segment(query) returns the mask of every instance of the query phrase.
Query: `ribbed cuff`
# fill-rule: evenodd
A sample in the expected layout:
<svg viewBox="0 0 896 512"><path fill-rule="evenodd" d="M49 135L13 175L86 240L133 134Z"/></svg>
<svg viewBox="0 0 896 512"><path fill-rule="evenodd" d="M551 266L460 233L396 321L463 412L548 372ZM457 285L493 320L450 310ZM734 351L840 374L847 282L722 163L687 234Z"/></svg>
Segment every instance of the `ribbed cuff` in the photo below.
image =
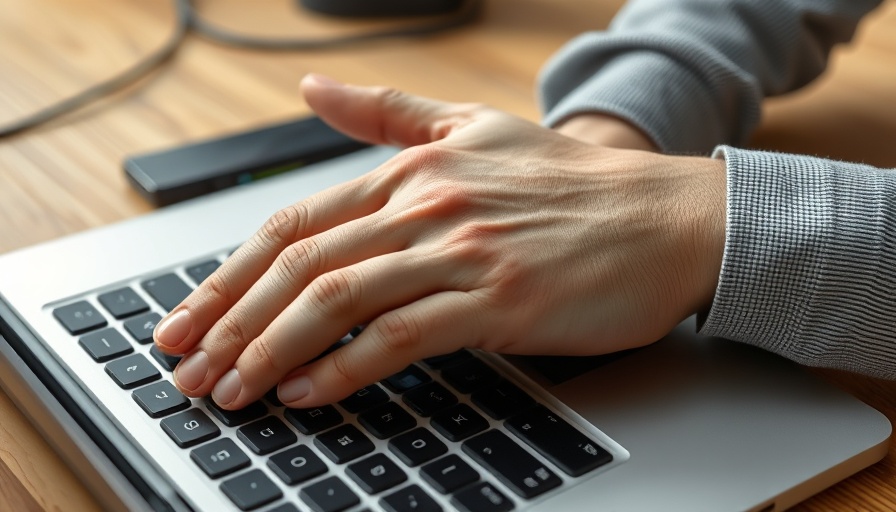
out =
<svg viewBox="0 0 896 512"><path fill-rule="evenodd" d="M756 345L808 365L840 368L886 378L896 378L896 241L896 172L808 157L740 150L729 147L718 147L713 156L725 158L728 178L726 242L721 272L714 302L700 330L701 334L723 337Z"/></svg>

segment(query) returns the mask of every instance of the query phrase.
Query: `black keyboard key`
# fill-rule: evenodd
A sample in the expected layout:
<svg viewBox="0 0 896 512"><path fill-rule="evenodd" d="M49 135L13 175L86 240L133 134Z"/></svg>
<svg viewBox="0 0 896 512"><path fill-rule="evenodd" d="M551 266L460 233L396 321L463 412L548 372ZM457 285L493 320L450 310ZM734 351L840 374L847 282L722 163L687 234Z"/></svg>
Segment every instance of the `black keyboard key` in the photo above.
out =
<svg viewBox="0 0 896 512"><path fill-rule="evenodd" d="M211 478L219 478L249 466L252 462L249 458L236 444L231 438L222 438L194 449L190 454L191 459Z"/></svg>
<svg viewBox="0 0 896 512"><path fill-rule="evenodd" d="M342 415L332 406L327 405L316 408L300 409L286 408L283 415L301 432L306 435L312 435L340 424L343 420Z"/></svg>
<svg viewBox="0 0 896 512"><path fill-rule="evenodd" d="M367 454L374 450L374 444L359 430L353 425L349 424L345 424L317 436L314 440L314 444L329 458L334 462L339 463L344 463L355 459Z"/></svg>
<svg viewBox="0 0 896 512"><path fill-rule="evenodd" d="M283 497L282 493L277 485L272 482L260 469L254 469L225 481L220 486L221 491L236 504L243 511L252 510Z"/></svg>
<svg viewBox="0 0 896 512"><path fill-rule="evenodd" d="M499 375L490 367L482 361L476 358L472 358L459 363L444 367L441 373L445 381L461 393L471 393L483 387L496 383L499 379Z"/></svg>
<svg viewBox="0 0 896 512"><path fill-rule="evenodd" d="M267 417L244 426L238 429L237 435L240 440L255 453L261 455L273 452L295 443L298 439L295 433L284 423L276 417L272 416Z"/></svg>
<svg viewBox="0 0 896 512"><path fill-rule="evenodd" d="M220 421L225 425L231 427L236 427L261 418L267 414L267 407L262 403L258 401L252 403L241 409L235 410L227 410L223 409L208 396L206 403L210 412Z"/></svg>
<svg viewBox="0 0 896 512"><path fill-rule="evenodd" d="M436 414L431 418L431 423L437 431L451 441L460 441L486 429L489 425L487 420L469 406L465 404L458 404L450 408Z"/></svg>
<svg viewBox="0 0 896 512"><path fill-rule="evenodd" d="M393 436L410 429L416 427L416 420L399 405L391 401L387 403L370 410L358 416L358 422L373 435L380 439L386 439Z"/></svg>
<svg viewBox="0 0 896 512"><path fill-rule="evenodd" d="M129 342L114 328L110 327L84 336L79 339L79 343L96 362L104 362L129 353L133 352L133 348Z"/></svg>
<svg viewBox="0 0 896 512"><path fill-rule="evenodd" d="M265 399L272 405L278 407L282 407L284 404L279 400L277 387L271 389L264 395Z"/></svg>
<svg viewBox="0 0 896 512"><path fill-rule="evenodd" d="M169 372L173 372L175 368L182 358L183 356L168 355L160 351L157 346L153 345L150 349L150 353L152 356L159 364L164 369Z"/></svg>
<svg viewBox="0 0 896 512"><path fill-rule="evenodd" d="M146 357L141 354L133 354L110 362L105 366L105 370L121 388L128 389L136 387L152 382L161 378L161 374L156 368Z"/></svg>
<svg viewBox="0 0 896 512"><path fill-rule="evenodd" d="M562 484L562 480L542 463L509 438L506 434L496 430L491 430L478 436L465 441L462 445L463 451L494 475L504 484L514 492L524 498L529 499L539 495Z"/></svg>
<svg viewBox="0 0 896 512"><path fill-rule="evenodd" d="M421 384L423 384L432 380L428 374L416 365L411 365L403 370L387 378L383 382L393 393L403 393Z"/></svg>
<svg viewBox="0 0 896 512"><path fill-rule="evenodd" d="M116 319L120 319L150 310L149 305L132 289L127 287L99 295L98 300L106 310L113 315Z"/></svg>
<svg viewBox="0 0 896 512"><path fill-rule="evenodd" d="M418 428L395 437L389 441L389 448L402 462L411 467L419 465L429 461L447 452L447 446L433 434L428 430L424 428Z"/></svg>
<svg viewBox="0 0 896 512"><path fill-rule="evenodd" d="M138 342L142 344L148 344L153 342L153 332L156 326L162 319L158 313L150 312L128 320L124 322L124 327L133 338Z"/></svg>
<svg viewBox="0 0 896 512"><path fill-rule="evenodd" d="M163 380L135 390L132 394L133 398L150 417L157 418L171 414L185 409L189 407L191 403L189 399L178 390L175 387L170 381Z"/></svg>
<svg viewBox="0 0 896 512"><path fill-rule="evenodd" d="M482 482L457 492L452 498L451 503L461 512L507 512L513 510L514 506L512 500L499 491L495 486L487 482Z"/></svg>
<svg viewBox="0 0 896 512"><path fill-rule="evenodd" d="M438 512L442 510L438 503L421 488L418 485L414 484L386 496L381 499L379 504L388 512Z"/></svg>
<svg viewBox="0 0 896 512"><path fill-rule="evenodd" d="M220 434L220 430L208 416L199 409L193 408L188 410L166 418L161 421L161 426L166 433L172 438L179 447L184 448L192 446L214 438Z"/></svg>
<svg viewBox="0 0 896 512"><path fill-rule="evenodd" d="M288 449L273 456L266 462L269 468L288 485L294 485L308 480L324 473L328 470L327 466L308 446L300 445Z"/></svg>
<svg viewBox="0 0 896 512"><path fill-rule="evenodd" d="M360 461L350 464L347 468L348 475L367 493L374 494L396 486L407 480L407 475L385 454L379 453Z"/></svg>
<svg viewBox="0 0 896 512"><path fill-rule="evenodd" d="M458 455L452 454L421 467L421 475L426 482L439 492L443 494L448 494L462 487L479 480L479 473L462 459Z"/></svg>
<svg viewBox="0 0 896 512"><path fill-rule="evenodd" d="M53 314L62 325L73 335L81 334L107 325L107 321L98 310L86 301L82 301L54 309Z"/></svg>
<svg viewBox="0 0 896 512"><path fill-rule="evenodd" d="M266 511L267 512L301 512L294 504L290 503L284 503Z"/></svg>
<svg viewBox="0 0 896 512"><path fill-rule="evenodd" d="M338 403L349 412L355 414L365 411L375 406L380 405L389 401L389 395L379 386L375 384L361 389L351 395Z"/></svg>
<svg viewBox="0 0 896 512"><path fill-rule="evenodd" d="M220 262L216 260L209 260L186 268L186 272L193 281L198 285L200 284L216 270L220 266Z"/></svg>
<svg viewBox="0 0 896 512"><path fill-rule="evenodd" d="M417 414L424 417L427 417L441 410L454 405L458 402L457 397L442 385L436 382L431 382L419 386L407 392L402 396L402 400Z"/></svg>
<svg viewBox="0 0 896 512"><path fill-rule="evenodd" d="M452 353L423 359L424 362L429 368L437 370L445 366L450 365L472 358L473 356L467 349L462 349Z"/></svg>
<svg viewBox="0 0 896 512"><path fill-rule="evenodd" d="M160 305L167 311L171 311L179 304L190 294L192 290L181 278L174 274L167 274L145 281L141 283L144 290Z"/></svg>
<svg viewBox="0 0 896 512"><path fill-rule="evenodd" d="M570 476L579 476L612 461L612 455L563 419L543 406L539 405L508 419L505 423L507 428Z"/></svg>
<svg viewBox="0 0 896 512"><path fill-rule="evenodd" d="M494 385L486 387L474 392L471 396L472 402L494 419L501 420L527 409L536 403L534 399L512 383L502 379Z"/></svg>
<svg viewBox="0 0 896 512"><path fill-rule="evenodd" d="M300 492L300 497L317 512L339 512L358 504L360 501L357 495L343 482L339 478L332 476L304 488Z"/></svg>

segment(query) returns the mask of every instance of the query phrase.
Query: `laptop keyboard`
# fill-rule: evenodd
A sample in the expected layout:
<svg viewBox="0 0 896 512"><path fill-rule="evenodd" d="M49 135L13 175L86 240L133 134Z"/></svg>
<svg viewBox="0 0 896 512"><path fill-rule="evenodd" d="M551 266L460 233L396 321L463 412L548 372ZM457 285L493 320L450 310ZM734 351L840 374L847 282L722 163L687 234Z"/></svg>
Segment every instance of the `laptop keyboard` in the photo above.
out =
<svg viewBox="0 0 896 512"><path fill-rule="evenodd" d="M142 414L168 436L172 449L187 451L196 469L239 510L336 512L346 510L429 511L433 510L501 511L527 507L541 497L574 484L612 462L614 457L587 430L576 427L545 400L538 400L475 351L463 350L421 361L380 382L364 388L336 404L310 409L289 409L277 400L275 388L260 400L237 412L220 409L210 398L191 399L179 392L170 380L179 358L161 353L152 343L152 332L158 322L221 264L215 258L97 294L90 294L52 310L52 314L96 363L96 371L108 374L109 384L132 396L136 414ZM361 331L357 328L333 345L331 351L350 341Z"/></svg>

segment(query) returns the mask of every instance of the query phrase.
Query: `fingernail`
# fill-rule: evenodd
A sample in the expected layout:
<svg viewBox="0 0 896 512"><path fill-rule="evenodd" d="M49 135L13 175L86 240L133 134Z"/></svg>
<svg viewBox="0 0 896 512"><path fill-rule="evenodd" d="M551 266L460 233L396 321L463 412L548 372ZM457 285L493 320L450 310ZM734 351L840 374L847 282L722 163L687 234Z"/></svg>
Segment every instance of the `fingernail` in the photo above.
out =
<svg viewBox="0 0 896 512"><path fill-rule="evenodd" d="M158 323L154 332L154 339L161 345L168 347L175 347L184 341L189 334L192 328L191 316L188 310L182 309L172 315L168 316Z"/></svg>
<svg viewBox="0 0 896 512"><path fill-rule="evenodd" d="M278 388L278 398L284 403L293 402L302 399L310 393L311 387L311 379L303 375L286 380L281 383Z"/></svg>
<svg viewBox="0 0 896 512"><path fill-rule="evenodd" d="M242 386L241 380L237 369L231 369L217 383L212 392L212 397L215 402L220 405L225 405L234 401L238 396L241 390Z"/></svg>
<svg viewBox="0 0 896 512"><path fill-rule="evenodd" d="M308 76L311 80L316 81L318 84L329 87L341 87L345 85L345 84L327 76L315 73L308 74Z"/></svg>
<svg viewBox="0 0 896 512"><path fill-rule="evenodd" d="M205 381L209 368L209 359L205 352L200 350L188 356L178 364L175 370L175 378L178 384L184 389L192 391L196 389Z"/></svg>

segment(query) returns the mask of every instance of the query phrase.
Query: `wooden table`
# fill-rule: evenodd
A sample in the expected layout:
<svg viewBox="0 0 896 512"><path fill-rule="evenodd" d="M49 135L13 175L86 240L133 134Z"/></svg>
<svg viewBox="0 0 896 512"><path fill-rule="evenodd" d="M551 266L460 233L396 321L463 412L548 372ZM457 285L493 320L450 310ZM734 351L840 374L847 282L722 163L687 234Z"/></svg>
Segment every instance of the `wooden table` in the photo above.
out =
<svg viewBox="0 0 896 512"><path fill-rule="evenodd" d="M54 125L0 142L0 253L133 216L152 210L127 184L120 169L123 156L294 117L309 111L297 94L298 79L311 70L361 84L386 84L423 95L461 101L481 101L537 121L533 83L541 63L566 40L583 31L606 26L622 0L490 0L483 20L474 26L421 40L395 40L320 52L264 53L222 47L190 36L175 59L135 86ZM0 12L0 122L10 120L108 76L160 45L169 33L173 18L169 2L154 0L6 0ZM767 102L765 122L753 142L757 146L896 167L896 4L890 0L865 22L853 45L837 50L828 73L804 91ZM0 393L0 510L97 510L98 506L6 396ZM346 22L300 13L289 0L220 0L197 3L206 17L228 27L262 35L330 35L369 28L376 23ZM896 509L896 465L893 450L884 461L800 505L803 510ZM818 371L822 375L896 420L896 384L832 371Z"/></svg>

